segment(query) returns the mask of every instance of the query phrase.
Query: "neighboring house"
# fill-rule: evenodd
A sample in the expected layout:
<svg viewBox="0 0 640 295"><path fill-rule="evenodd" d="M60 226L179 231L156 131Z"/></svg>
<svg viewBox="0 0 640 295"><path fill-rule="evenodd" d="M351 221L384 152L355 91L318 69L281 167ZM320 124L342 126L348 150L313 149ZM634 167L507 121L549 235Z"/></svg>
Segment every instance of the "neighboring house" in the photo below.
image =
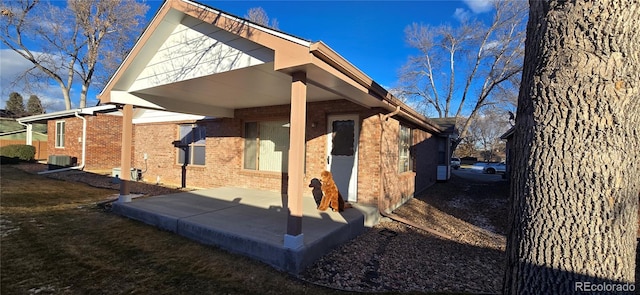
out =
<svg viewBox="0 0 640 295"><path fill-rule="evenodd" d="M82 168L93 170L109 169L120 165L120 153L122 145L121 133L122 123L122 116L114 105L106 105L86 108L69 110L30 116L17 119L19 123L27 125L27 131L32 124L42 123L47 124L48 143L47 148L49 157L56 156L68 156L72 158L72 165Z"/></svg>
<svg viewBox="0 0 640 295"><path fill-rule="evenodd" d="M35 159L38 160L46 159L48 154L47 147L47 143L48 137L46 133L46 125L37 125L30 130L33 132L28 132L27 127L22 125L12 118L0 117L0 146L4 146L16 144L26 144L30 135L30 143L28 143L36 148ZM0 112L4 114L6 112Z"/></svg>
<svg viewBox="0 0 640 295"><path fill-rule="evenodd" d="M506 170L503 178L510 179L511 174L512 160L514 152L513 139L513 138L515 131L515 126L512 126L510 129L500 136L500 140L501 139L506 141L506 159L505 163L507 164L506 166Z"/></svg>
<svg viewBox="0 0 640 295"><path fill-rule="evenodd" d="M0 109L0 118L15 118L16 116L13 112L8 110L2 109Z"/></svg>
<svg viewBox="0 0 640 295"><path fill-rule="evenodd" d="M457 125L458 118L454 117L446 117L444 118L433 118L432 121L439 125L442 131L442 135L447 137L448 140L440 141L438 146L437 171L437 181L446 181L450 179L451 171L450 159L453 155L453 144L459 137Z"/></svg>
<svg viewBox="0 0 640 295"><path fill-rule="evenodd" d="M75 160L74 164L83 169L105 171L120 167L121 161L122 137L122 114L115 105L103 105L99 106L62 111L19 118L17 121L28 126L36 124L46 124L48 132L48 144L44 147L46 152L53 156L68 156ZM168 112L138 109L133 119L134 123L153 123L205 119L205 116L173 113ZM38 133L34 132L34 140L38 138ZM44 134L44 142L47 143L47 134ZM136 168L144 169L144 165ZM83 137L86 141L83 146ZM26 143L23 138L22 143Z"/></svg>

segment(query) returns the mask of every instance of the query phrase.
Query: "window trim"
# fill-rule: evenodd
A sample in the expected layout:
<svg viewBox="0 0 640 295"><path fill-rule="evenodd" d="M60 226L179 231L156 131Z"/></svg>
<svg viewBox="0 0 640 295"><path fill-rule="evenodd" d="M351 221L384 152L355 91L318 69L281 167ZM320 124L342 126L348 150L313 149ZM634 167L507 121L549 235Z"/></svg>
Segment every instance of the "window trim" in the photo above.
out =
<svg viewBox="0 0 640 295"><path fill-rule="evenodd" d="M66 124L64 120L58 120L60 121L55 121L55 138L54 142L55 148L64 148L65 146L65 142ZM61 126L61 128L58 127ZM61 131L63 132L58 132Z"/></svg>

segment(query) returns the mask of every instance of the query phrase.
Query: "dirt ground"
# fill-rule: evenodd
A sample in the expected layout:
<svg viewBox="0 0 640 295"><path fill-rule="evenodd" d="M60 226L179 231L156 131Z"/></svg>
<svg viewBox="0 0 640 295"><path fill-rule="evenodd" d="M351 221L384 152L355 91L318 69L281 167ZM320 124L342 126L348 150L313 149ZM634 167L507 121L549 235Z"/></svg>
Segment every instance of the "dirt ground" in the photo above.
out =
<svg viewBox="0 0 640 295"><path fill-rule="evenodd" d="M508 183L499 177L486 175L489 179L472 180L453 175L449 182L436 184L424 194L411 200L399 208L394 213L420 225L452 237L448 239L396 221L388 220L379 224L364 234L338 248L315 263L301 275L304 279L320 284L347 290L366 292L378 291L399 292L415 291L422 292L450 292L499 293L502 286L504 259Z"/></svg>
<svg viewBox="0 0 640 295"><path fill-rule="evenodd" d="M423 194L412 199L392 213L431 231L427 231L390 219L386 219L360 236L334 250L306 269L297 279L338 290L365 292L453 292L476 293L500 293L504 274L507 217L507 201L509 185L500 175L485 175L469 169L455 170L449 181L435 184ZM49 175L49 177L87 183L93 186L114 189L118 188L111 178L103 175L72 171ZM150 196L177 192L181 190L134 182L131 192ZM20 169L36 171L42 167L21 165ZM635 265L640 265L639 256Z"/></svg>
<svg viewBox="0 0 640 295"><path fill-rule="evenodd" d="M426 228L450 235L450 240L395 221L381 222L369 231L325 256L306 270L302 277L316 283L342 289L366 292L378 291L399 292L417 291L424 292L500 293L504 276L506 235L508 219L507 199L509 192L509 183L499 175L489 175L466 169L455 171L449 182L435 184L424 194L413 199L393 212ZM640 256L636 255L636 277L640 277Z"/></svg>

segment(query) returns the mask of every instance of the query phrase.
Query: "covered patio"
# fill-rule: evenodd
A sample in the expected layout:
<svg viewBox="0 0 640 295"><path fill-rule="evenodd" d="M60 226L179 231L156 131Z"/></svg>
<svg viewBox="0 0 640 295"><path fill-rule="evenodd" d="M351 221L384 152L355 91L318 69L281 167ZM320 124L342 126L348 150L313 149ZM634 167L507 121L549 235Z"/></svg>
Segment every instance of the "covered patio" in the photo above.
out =
<svg viewBox="0 0 640 295"><path fill-rule="evenodd" d="M112 209L118 214L134 219L206 244L212 245L262 261L280 270L296 274L335 247L355 237L363 232L366 226L371 226L379 216L376 208L357 205L342 212L318 211L314 199L309 195L302 199L302 223L305 229L304 246L294 249L284 247L284 236L287 226L287 201L286 196L273 192L242 188L222 187L137 199L127 203L115 202Z"/></svg>
<svg viewBox="0 0 640 295"><path fill-rule="evenodd" d="M287 202L283 204L287 230L284 234L284 246L294 250L303 246L304 237L301 220L303 213L302 195L305 185L305 139L307 103L343 99L367 108L379 108L400 112L400 103L391 97L385 90L322 42L312 42L262 26L189 0L171 0L164 3L125 60L99 96L102 103L118 104L122 107L123 119L121 169L126 172L131 168L133 133L132 120L136 109L152 109L233 119L238 109L285 105L290 105L287 180ZM124 174L120 202L129 202L128 176Z"/></svg>
<svg viewBox="0 0 640 295"><path fill-rule="evenodd" d="M146 159L148 152L163 148L164 153L153 154L154 166L167 170L176 169L178 140L171 146L159 137L171 133L172 138L180 133L178 129L151 135L152 129L136 126L135 141L133 119L139 111L156 110L206 116L218 120L204 129L202 155L203 161L197 169L210 178L217 177L225 180L214 184L210 182L198 187L224 187L213 189L132 201L128 186L129 174L123 173L119 203L114 204L116 212L194 239L262 260L280 269L295 273L333 247L361 233L365 225L373 224L381 207L387 208L407 199L412 193L414 173L407 168L402 178L398 177L397 161L382 152L383 124L393 124L399 130L400 121L386 123L391 116L401 117L407 133L414 128L421 141L440 135L439 127L407 106L322 42L311 42L243 19L190 0L166 0L99 96L101 103L118 105L123 118L121 161L121 171L129 171L136 157ZM247 123L280 119L287 131L282 145L276 148L284 154L275 162L283 165L272 171L260 171L250 164L253 136ZM342 213L318 212L313 198L306 196L309 180L324 170L331 170L339 187L342 182L349 184L342 194L350 201L368 200L373 209L357 205ZM335 143L345 145L345 149L332 148L335 121L345 122L348 136ZM384 175L391 175L397 198L392 199L381 183ZM389 146L398 150L397 136L387 131ZM430 151L425 153L425 167L431 167ZM359 169L358 157L370 160ZM150 144L138 150L136 145L146 141ZM265 190L242 189L225 187L254 187ZM281 188L280 192L266 192L265 189ZM228 151L228 157L211 159ZM399 193L406 186L409 193ZM381 168L388 162L388 171ZM233 182L241 178L245 183Z"/></svg>

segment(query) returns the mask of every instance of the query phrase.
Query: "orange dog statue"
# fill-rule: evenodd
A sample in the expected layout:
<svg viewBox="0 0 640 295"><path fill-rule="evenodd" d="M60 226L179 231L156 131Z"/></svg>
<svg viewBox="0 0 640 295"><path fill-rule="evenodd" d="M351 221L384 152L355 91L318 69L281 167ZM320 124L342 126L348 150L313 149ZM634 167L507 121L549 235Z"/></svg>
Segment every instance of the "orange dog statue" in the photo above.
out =
<svg viewBox="0 0 640 295"><path fill-rule="evenodd" d="M317 210L324 211L330 206L335 213L335 211L342 212L346 208L351 208L351 205L345 202L340 193L333 179L332 174L328 171L322 171L321 174L322 191L323 195Z"/></svg>

